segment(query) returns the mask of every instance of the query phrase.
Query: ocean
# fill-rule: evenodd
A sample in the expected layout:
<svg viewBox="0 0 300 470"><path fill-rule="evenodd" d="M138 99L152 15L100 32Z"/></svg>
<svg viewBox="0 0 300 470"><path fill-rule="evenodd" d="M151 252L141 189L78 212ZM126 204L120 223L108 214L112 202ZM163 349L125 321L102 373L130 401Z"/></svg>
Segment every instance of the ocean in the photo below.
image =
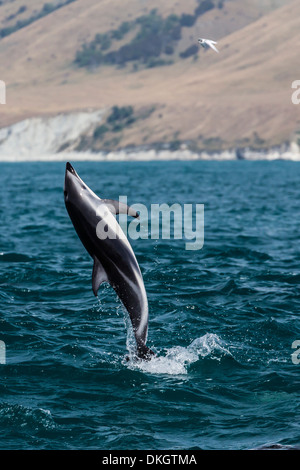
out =
<svg viewBox="0 0 300 470"><path fill-rule="evenodd" d="M237 450L276 446L286 448L300 446L299 374L300 370L300 289L300 166L294 162L200 161L154 162L75 162L75 170L99 197L114 199L126 195L130 204L204 204L204 244L200 250L187 250L184 239L145 238L129 239L142 271L149 302L149 323L148 344L157 354L150 362L125 360L132 345L132 334L126 313L112 288L107 285L100 286L98 298L94 297L91 283L92 261L78 238L65 208L63 193L65 162L0 163L0 174L0 300L0 449L93 450Z"/></svg>

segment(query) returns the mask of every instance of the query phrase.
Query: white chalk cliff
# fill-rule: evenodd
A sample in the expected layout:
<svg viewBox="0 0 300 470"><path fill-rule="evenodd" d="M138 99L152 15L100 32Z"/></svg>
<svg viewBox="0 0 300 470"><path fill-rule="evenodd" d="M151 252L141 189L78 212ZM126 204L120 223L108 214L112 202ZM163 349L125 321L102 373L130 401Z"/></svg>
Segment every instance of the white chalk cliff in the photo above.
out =
<svg viewBox="0 0 300 470"><path fill-rule="evenodd" d="M212 153L203 151L199 153L190 150L183 144L176 152L166 149L162 150L146 149L136 149L107 152L79 152L74 150L82 137L88 134L92 134L94 129L102 123L105 110L61 114L51 117L38 117L24 120L9 127L0 129L0 161L60 161L68 159L77 160L115 161L138 160L143 161L152 160L233 160L239 159L252 160L287 160L300 161L299 135L295 136L295 141L277 148L259 151L248 149L237 150L232 148L226 151Z"/></svg>

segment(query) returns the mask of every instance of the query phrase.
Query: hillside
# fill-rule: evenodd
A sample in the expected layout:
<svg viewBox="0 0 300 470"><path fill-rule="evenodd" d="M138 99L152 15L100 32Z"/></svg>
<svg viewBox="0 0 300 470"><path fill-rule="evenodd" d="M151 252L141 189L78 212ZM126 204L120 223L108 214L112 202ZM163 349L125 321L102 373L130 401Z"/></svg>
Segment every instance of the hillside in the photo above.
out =
<svg viewBox="0 0 300 470"><path fill-rule="evenodd" d="M289 141L300 128L299 108L291 103L291 83L298 78L298 54L300 42L300 5L298 1L250 1L226 0L214 3L215 7L196 16L193 26L186 26L185 20L194 15L201 2L194 0L176 1L168 0L164 2L139 0L114 0L113 9L111 0L80 0L51 2L52 7L45 7L35 0L24 0L21 6L4 0L0 7L2 28L13 28L0 41L0 78L7 83L7 104L0 107L0 126L4 127L30 117L55 115L59 113L106 109L106 116L76 144L76 148L83 150L90 148L97 150L133 146L150 146L171 143L174 147L183 141L195 149L219 150L238 146L243 147L265 148ZM97 34L102 41L105 35L113 39L124 23L131 25L126 34L106 45L105 54L131 44L140 32L135 21L149 16L156 9L157 24L165 25L164 21L172 15L177 17L175 27L180 20L180 36L173 36L167 53L158 47L156 61L149 64L144 57L119 64L110 64L92 61L82 67L76 62L77 52L92 44ZM180 55L196 43L198 35L219 39L220 54L199 49L186 59Z"/></svg>

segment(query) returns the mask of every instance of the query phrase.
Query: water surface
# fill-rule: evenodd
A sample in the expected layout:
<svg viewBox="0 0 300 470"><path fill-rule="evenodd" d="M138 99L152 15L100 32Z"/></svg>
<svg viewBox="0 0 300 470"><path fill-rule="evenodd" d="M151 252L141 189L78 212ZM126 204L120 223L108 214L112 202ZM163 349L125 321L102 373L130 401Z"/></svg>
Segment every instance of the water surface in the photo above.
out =
<svg viewBox="0 0 300 470"><path fill-rule="evenodd" d="M300 338L299 315L300 250L299 246L300 196L300 166L292 162L199 162L78 162L74 166L86 183L101 197L117 199L121 195L127 195L129 203L142 203L148 206L154 203L201 203L205 205L205 241L202 251L186 251L184 240L131 240L144 277L150 308L148 344L158 355L150 363L125 361L132 342L127 316L113 290L107 286L100 287L98 299L93 296L91 286L92 262L78 238L65 209L63 198L64 163L0 163L0 190L0 340L6 344L6 364L0 365L0 449L247 449L274 444L297 446L300 440L299 379L300 366L292 362L292 343Z"/></svg>

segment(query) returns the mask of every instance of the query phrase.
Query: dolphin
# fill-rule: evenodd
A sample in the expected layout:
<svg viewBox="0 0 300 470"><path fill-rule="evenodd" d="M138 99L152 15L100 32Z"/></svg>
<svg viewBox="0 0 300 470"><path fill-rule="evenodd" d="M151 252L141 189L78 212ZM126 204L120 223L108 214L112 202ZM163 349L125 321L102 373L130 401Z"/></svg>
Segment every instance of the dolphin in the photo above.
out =
<svg viewBox="0 0 300 470"><path fill-rule="evenodd" d="M128 312L131 321L136 342L136 354L138 358L149 360L154 354L152 350L146 346L148 327L148 300L141 272L133 250L128 240L114 216L119 213L125 213L135 217L139 217L138 213L126 205L117 201L99 198L81 179L71 164L67 161L65 174L64 193L65 206L76 231L82 243L94 261L92 275L92 290L96 297L100 286L103 282L109 283L115 291Z"/></svg>

